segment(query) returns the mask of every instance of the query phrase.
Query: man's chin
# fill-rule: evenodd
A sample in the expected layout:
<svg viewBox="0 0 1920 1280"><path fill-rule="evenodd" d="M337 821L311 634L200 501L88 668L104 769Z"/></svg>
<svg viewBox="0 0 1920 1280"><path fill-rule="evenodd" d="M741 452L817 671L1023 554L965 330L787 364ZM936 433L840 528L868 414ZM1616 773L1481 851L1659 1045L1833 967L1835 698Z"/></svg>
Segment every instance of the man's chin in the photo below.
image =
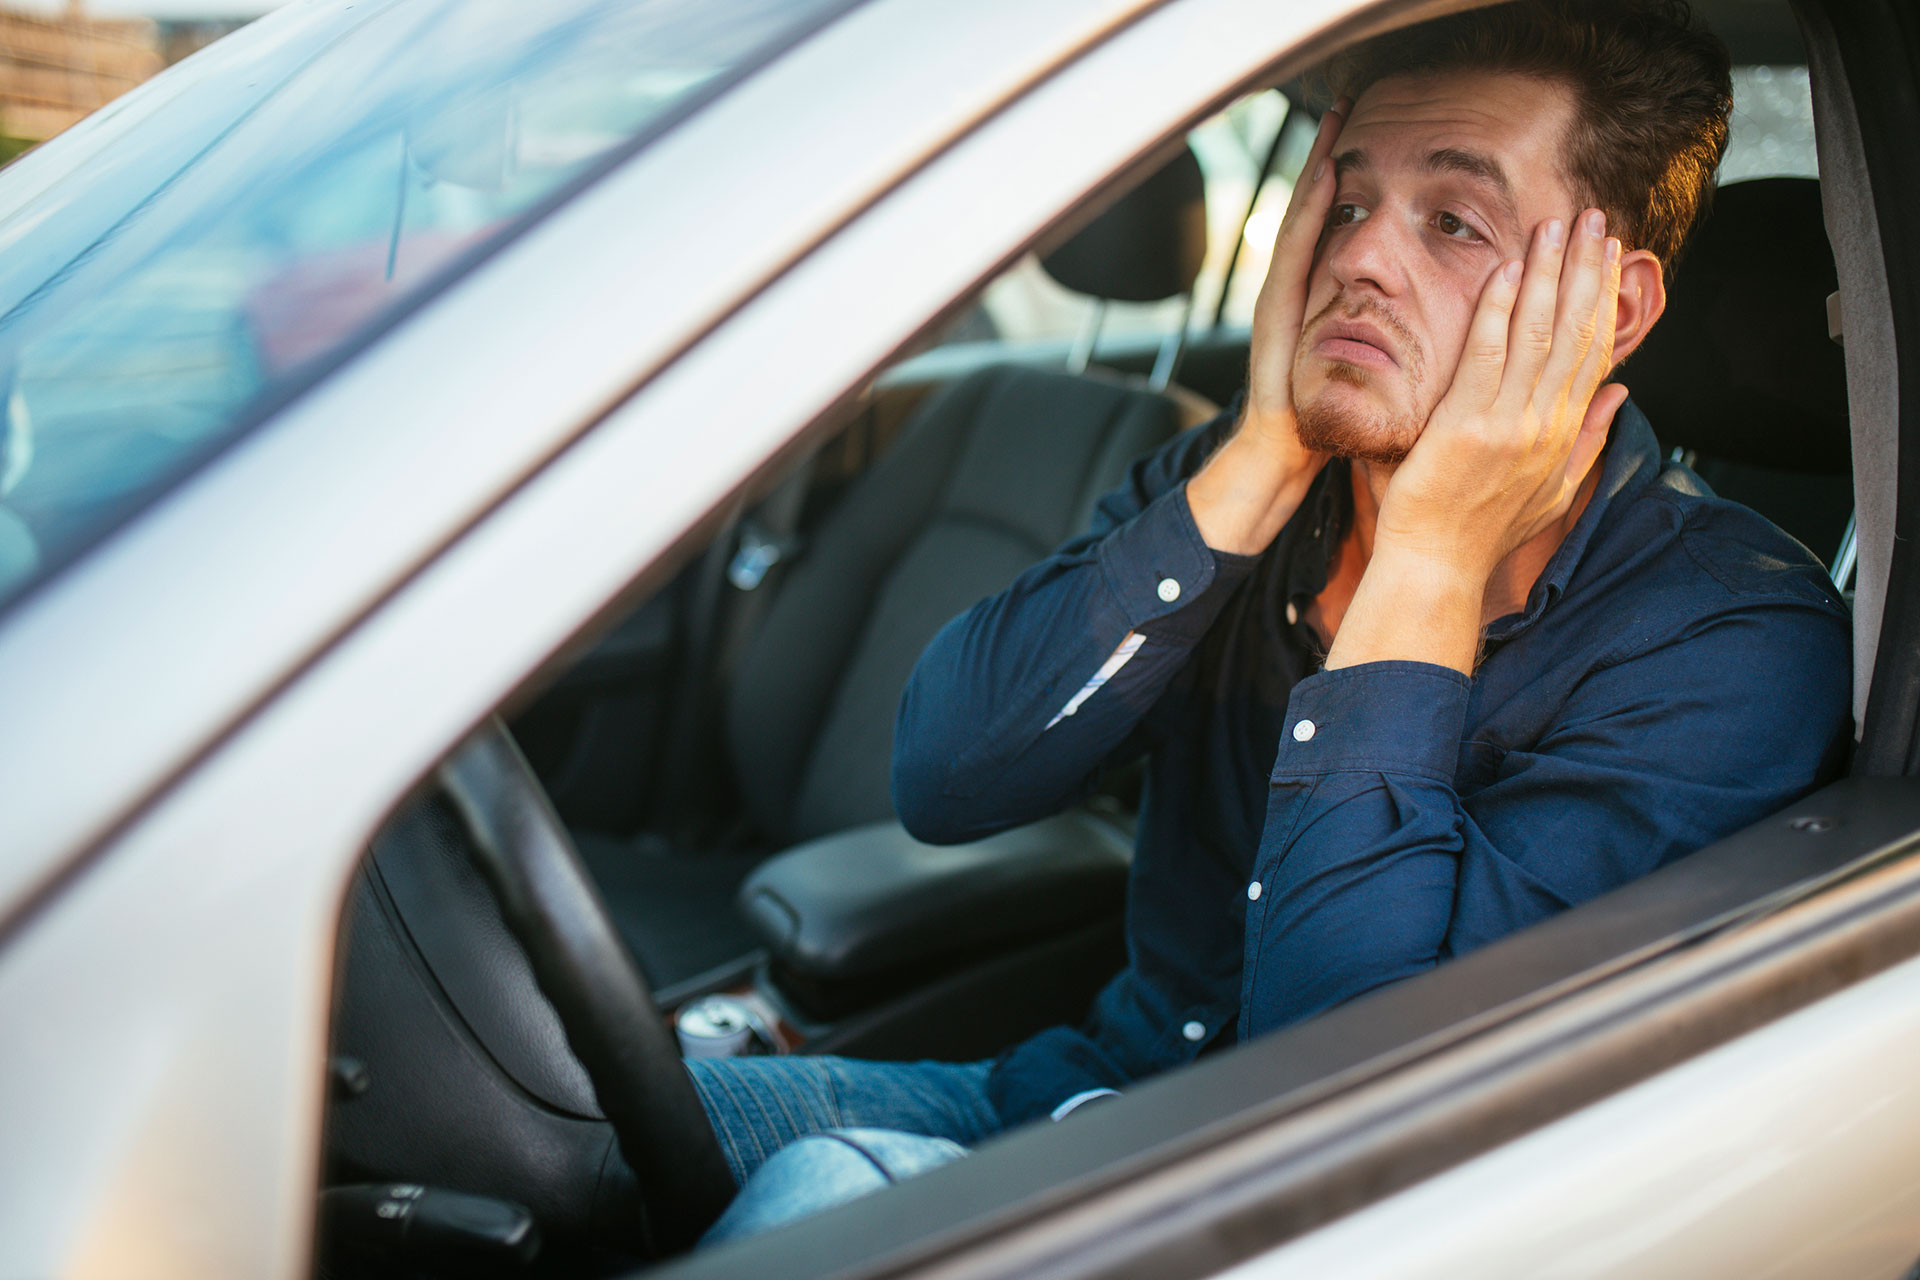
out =
<svg viewBox="0 0 1920 1280"><path fill-rule="evenodd" d="M1404 460L1419 435L1420 425L1375 403L1364 378L1341 377L1329 371L1327 385L1305 402L1296 404L1296 421L1302 445L1311 450L1376 465L1393 466ZM1334 366L1345 371L1349 366Z"/></svg>

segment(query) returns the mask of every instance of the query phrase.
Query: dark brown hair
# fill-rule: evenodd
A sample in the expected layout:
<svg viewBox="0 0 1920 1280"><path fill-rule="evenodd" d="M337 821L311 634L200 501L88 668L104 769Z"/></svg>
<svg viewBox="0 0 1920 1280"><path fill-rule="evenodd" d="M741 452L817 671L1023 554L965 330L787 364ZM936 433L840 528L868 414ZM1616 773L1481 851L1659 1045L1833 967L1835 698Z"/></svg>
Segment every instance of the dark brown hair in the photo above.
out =
<svg viewBox="0 0 1920 1280"><path fill-rule="evenodd" d="M1688 234L1710 203L1716 170L1726 144L1731 100L1730 58L1720 40L1694 25L1684 0L1520 0L1441 18L1375 38L1337 56L1323 72L1328 90L1354 98L1377 80L1400 74L1467 70L1515 73L1561 82L1573 90L1574 116L1564 148L1564 176L1585 201L1607 213L1610 231L1631 248L1649 249L1667 267L1676 260Z"/></svg>

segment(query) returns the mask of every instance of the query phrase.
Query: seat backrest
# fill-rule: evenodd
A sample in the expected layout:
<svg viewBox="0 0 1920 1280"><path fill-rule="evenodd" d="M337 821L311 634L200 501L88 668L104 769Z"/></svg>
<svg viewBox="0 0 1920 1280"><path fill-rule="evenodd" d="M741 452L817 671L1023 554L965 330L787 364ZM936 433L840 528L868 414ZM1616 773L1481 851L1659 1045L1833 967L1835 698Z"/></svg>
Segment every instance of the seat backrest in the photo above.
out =
<svg viewBox="0 0 1920 1280"><path fill-rule="evenodd" d="M763 834L784 845L894 816L888 789L893 723L901 690L922 650L944 623L1011 580L1089 522L1096 498L1120 482L1129 463L1194 421L1189 403L1119 380L1007 365L982 369L932 394L909 419L892 449L853 485L789 573L735 670L727 698L727 739L738 786ZM1190 290L1205 250L1204 184L1192 153L1185 149L1043 259L1048 270L1068 286L1107 300L1152 301Z"/></svg>
<svg viewBox="0 0 1920 1280"><path fill-rule="evenodd" d="M1828 335L1826 301L1837 289L1837 274L1824 226L1819 183L1809 178L1766 178L1730 184L1717 190L1711 213L1696 230L1671 282L1666 314L1619 374L1667 447L1694 451L1695 468L1718 493L1754 507L1826 559L1832 556L1851 510L1850 451L1843 352Z"/></svg>
<svg viewBox="0 0 1920 1280"><path fill-rule="evenodd" d="M922 649L945 622L1010 581L1087 523L1098 496L1118 483L1131 460L1174 435L1181 425L1177 406L1162 396L1102 380L1002 365L977 373L933 395L909 423L895 447L854 486L791 572L739 665L728 699L728 739L737 780L761 830L783 845L892 816L888 785L893 722L900 692Z"/></svg>

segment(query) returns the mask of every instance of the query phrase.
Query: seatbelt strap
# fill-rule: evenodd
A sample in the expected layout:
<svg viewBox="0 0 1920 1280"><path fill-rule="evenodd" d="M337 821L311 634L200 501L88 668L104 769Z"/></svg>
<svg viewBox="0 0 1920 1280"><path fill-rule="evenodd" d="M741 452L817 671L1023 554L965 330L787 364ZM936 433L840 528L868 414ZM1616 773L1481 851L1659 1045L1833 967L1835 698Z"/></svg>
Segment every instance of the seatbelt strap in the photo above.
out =
<svg viewBox="0 0 1920 1280"><path fill-rule="evenodd" d="M801 549L798 528L812 474L812 458L811 454L789 478L778 487L753 511L740 521L735 551L727 570L728 581L739 592L751 592L758 589L776 566L795 557Z"/></svg>
<svg viewBox="0 0 1920 1280"><path fill-rule="evenodd" d="M721 616L715 629L716 688L724 690L777 593L777 581L805 551L799 528L814 472L814 457L812 453L771 493L741 521L735 541L736 548L727 570L729 589L720 603Z"/></svg>

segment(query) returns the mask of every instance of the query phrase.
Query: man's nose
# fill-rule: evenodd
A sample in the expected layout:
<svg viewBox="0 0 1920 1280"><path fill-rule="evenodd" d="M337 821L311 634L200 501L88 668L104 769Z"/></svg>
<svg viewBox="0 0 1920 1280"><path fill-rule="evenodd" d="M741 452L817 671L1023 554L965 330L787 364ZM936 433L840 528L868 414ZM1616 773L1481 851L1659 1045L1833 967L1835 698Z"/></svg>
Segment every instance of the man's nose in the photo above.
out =
<svg viewBox="0 0 1920 1280"><path fill-rule="evenodd" d="M1388 296L1397 296L1405 285L1408 255L1416 250L1409 232L1401 225L1404 219L1383 208L1360 221L1331 232L1325 259L1326 267L1343 290L1356 290L1369 286Z"/></svg>

